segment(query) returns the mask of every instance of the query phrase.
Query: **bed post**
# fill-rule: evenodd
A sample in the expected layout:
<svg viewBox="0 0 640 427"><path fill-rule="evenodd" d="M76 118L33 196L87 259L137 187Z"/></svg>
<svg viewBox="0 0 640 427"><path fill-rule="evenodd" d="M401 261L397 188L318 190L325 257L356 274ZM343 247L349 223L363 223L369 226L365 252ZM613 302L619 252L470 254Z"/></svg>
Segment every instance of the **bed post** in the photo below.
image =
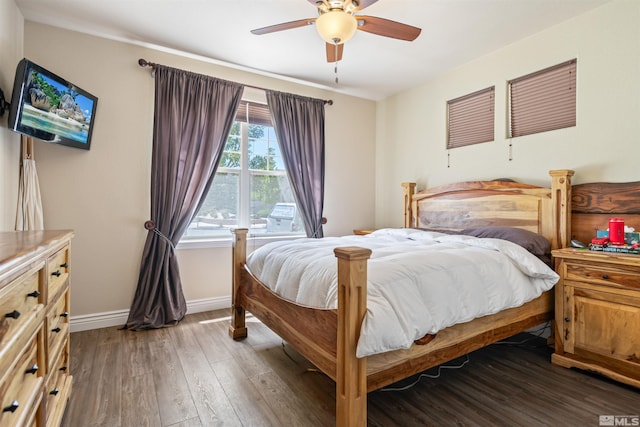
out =
<svg viewBox="0 0 640 427"><path fill-rule="evenodd" d="M360 335L361 325L366 312L367 280L367 261L371 254L371 249L353 247L335 248L334 253L338 260L338 324L337 347L336 388L336 426L341 427L365 427L367 423L367 393L366 358L356 358L356 347Z"/></svg>
<svg viewBox="0 0 640 427"><path fill-rule="evenodd" d="M241 279L242 271L246 262L246 239L248 230L244 228L233 229L234 238L232 240L232 304L231 323L229 327L229 335L235 340L247 337L247 330L245 324L245 309L238 304L238 292Z"/></svg>
<svg viewBox="0 0 640 427"><path fill-rule="evenodd" d="M549 173L552 178L552 198L553 210L556 216L553 220L554 228L554 235L557 242L552 242L552 248L563 248L568 246L571 238L571 179L574 174L574 170L551 170Z"/></svg>
<svg viewBox="0 0 640 427"><path fill-rule="evenodd" d="M404 182L402 183L404 202L404 219L403 228L409 228L414 227L415 222L413 216L413 196L415 192L416 183L410 182Z"/></svg>

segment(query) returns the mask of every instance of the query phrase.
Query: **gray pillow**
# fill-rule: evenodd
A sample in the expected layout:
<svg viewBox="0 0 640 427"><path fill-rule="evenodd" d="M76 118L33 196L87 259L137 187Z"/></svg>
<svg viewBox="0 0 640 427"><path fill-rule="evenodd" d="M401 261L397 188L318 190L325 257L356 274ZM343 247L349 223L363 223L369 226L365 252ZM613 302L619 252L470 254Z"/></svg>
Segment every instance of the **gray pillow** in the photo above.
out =
<svg viewBox="0 0 640 427"><path fill-rule="evenodd" d="M471 228L461 231L461 234L484 238L496 238L506 240L518 244L536 256L543 259L549 256L551 249L550 242L543 236L528 230L513 227L495 226L486 226L484 227Z"/></svg>

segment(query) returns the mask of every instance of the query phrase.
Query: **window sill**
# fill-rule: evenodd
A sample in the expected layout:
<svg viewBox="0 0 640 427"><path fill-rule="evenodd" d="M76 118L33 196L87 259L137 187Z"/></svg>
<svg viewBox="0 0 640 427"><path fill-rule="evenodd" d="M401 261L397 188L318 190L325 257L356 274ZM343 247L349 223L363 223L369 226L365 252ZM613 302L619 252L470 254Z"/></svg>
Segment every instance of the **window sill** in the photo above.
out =
<svg viewBox="0 0 640 427"><path fill-rule="evenodd" d="M203 249L218 248L230 248L232 245L232 237L227 238L192 239L186 239L179 242L175 249L179 250ZM304 235L292 235L268 236L270 237L263 236L249 235L247 240L251 243L251 247L256 248L270 242L292 240L307 237Z"/></svg>

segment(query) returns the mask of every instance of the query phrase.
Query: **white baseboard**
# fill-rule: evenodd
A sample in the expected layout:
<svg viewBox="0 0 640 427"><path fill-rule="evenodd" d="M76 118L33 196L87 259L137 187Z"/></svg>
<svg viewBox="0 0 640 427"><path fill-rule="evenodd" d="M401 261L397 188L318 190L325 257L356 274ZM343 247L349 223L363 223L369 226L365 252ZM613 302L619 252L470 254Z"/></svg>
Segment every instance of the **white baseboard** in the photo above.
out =
<svg viewBox="0 0 640 427"><path fill-rule="evenodd" d="M97 329L122 325L126 323L129 314L129 310L118 310L116 311L74 316L72 311L70 322L70 332L76 332ZM188 301L187 304L187 314L195 313L214 310L227 308L231 307L231 296L226 297L219 297Z"/></svg>

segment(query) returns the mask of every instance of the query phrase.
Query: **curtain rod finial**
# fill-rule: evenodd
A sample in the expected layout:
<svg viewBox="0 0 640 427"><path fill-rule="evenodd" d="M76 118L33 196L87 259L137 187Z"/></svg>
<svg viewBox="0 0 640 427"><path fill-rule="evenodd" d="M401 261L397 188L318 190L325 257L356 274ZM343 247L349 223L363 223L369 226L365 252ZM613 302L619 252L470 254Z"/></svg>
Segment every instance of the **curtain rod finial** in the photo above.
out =
<svg viewBox="0 0 640 427"><path fill-rule="evenodd" d="M150 67L154 69L155 69L156 65L157 64L148 61L142 58L141 57L138 61L138 64L142 67Z"/></svg>

